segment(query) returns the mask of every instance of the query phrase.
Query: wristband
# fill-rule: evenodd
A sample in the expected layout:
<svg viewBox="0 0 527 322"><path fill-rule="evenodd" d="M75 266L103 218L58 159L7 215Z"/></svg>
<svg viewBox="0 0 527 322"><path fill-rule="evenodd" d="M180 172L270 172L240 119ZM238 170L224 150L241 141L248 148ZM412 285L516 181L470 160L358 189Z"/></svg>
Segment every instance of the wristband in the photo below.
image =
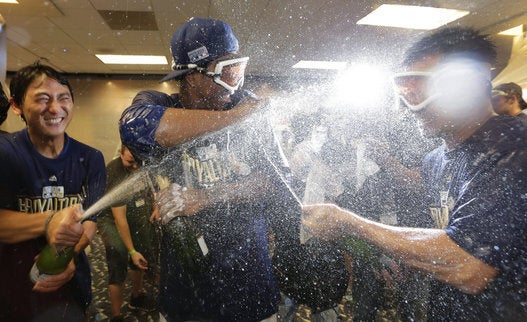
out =
<svg viewBox="0 0 527 322"><path fill-rule="evenodd" d="M128 252L131 257L133 255L138 252L134 249L133 249Z"/></svg>
<svg viewBox="0 0 527 322"><path fill-rule="evenodd" d="M44 226L44 235L48 234L47 233L48 228L49 224L53 217L58 211L54 211L46 218Z"/></svg>

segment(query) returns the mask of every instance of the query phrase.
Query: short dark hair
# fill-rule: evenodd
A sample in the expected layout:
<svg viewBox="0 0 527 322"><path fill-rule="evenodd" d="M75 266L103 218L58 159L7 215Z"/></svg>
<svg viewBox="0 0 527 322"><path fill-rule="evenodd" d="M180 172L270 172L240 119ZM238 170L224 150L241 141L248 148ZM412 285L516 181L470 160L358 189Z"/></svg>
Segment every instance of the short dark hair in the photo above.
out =
<svg viewBox="0 0 527 322"><path fill-rule="evenodd" d="M44 75L55 80L62 85L67 86L70 92L72 100L74 100L72 87L66 77L53 68L47 65L41 64L40 60L32 64L22 68L12 77L10 84L10 94L13 100L16 105L22 105L28 88L33 81L39 76Z"/></svg>
<svg viewBox="0 0 527 322"><path fill-rule="evenodd" d="M493 42L490 40L488 35L481 34L479 31L471 28L453 27L447 27L434 32L418 41L405 51L403 66L409 66L431 55L447 55L456 54L465 55L473 59L493 65L496 63L497 55L496 48Z"/></svg>

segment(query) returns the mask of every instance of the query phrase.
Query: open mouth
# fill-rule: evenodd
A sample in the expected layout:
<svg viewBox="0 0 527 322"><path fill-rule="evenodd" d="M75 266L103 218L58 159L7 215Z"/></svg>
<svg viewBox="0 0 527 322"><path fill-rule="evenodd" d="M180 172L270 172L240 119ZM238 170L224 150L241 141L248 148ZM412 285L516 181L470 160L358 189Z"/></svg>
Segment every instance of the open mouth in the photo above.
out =
<svg viewBox="0 0 527 322"><path fill-rule="evenodd" d="M64 119L63 117L58 117L56 118L52 118L46 119L44 120L47 125L52 125L50 126L56 125L61 123Z"/></svg>

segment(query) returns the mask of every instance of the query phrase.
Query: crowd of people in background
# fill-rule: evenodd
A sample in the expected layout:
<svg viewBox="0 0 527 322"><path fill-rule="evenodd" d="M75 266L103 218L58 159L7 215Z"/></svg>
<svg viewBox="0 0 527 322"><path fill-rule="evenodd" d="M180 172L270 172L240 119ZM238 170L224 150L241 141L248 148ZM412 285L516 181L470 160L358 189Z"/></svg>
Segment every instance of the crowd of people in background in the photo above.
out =
<svg viewBox="0 0 527 322"><path fill-rule="evenodd" d="M299 306L309 306L312 321L336 322L342 320L338 305L344 296L352 298L351 320L452 321L458 320L519 321L527 319L527 179L527 123L522 88L513 82L491 86L491 68L497 59L493 43L484 35L470 28L443 28L424 37L406 51L400 72L394 76L395 100L372 115L333 113L332 107L322 104L311 112L290 115L285 129L278 134L266 118L270 109L265 91L241 89L249 58L240 53L238 41L230 26L220 20L193 18L175 31L170 44L173 71L162 81L180 81L180 93L164 93L152 90L140 91L119 118L120 143L119 156L105 166L101 152L68 136L65 131L73 116L73 90L62 74L39 62L22 69L10 81L10 95L0 96L0 119L3 123L9 107L26 122L25 130L0 135L0 271L5 281L0 290L0 321L84 321L91 298L90 269L84 250L98 231L104 242L108 272L108 290L111 303L110 321L123 321L124 284L129 270L132 289L128 306L135 310L160 311L160 321L292 321ZM148 172L149 184L139 193L81 222L80 203L86 208L138 170ZM74 247L75 255L64 272L41 279L34 286L27 277L37 255L47 242L58 248ZM146 276L158 286L159 295L145 293L143 282ZM278 313L285 302L288 309Z"/></svg>

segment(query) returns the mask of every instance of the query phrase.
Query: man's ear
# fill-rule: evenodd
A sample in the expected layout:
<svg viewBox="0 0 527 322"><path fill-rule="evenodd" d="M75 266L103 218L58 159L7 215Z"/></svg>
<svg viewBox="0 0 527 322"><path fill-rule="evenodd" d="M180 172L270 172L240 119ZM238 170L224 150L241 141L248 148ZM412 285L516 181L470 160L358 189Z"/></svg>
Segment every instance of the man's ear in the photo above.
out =
<svg viewBox="0 0 527 322"><path fill-rule="evenodd" d="M9 98L10 106L13 111L16 115L21 116L22 114L22 109L14 102L13 98Z"/></svg>

